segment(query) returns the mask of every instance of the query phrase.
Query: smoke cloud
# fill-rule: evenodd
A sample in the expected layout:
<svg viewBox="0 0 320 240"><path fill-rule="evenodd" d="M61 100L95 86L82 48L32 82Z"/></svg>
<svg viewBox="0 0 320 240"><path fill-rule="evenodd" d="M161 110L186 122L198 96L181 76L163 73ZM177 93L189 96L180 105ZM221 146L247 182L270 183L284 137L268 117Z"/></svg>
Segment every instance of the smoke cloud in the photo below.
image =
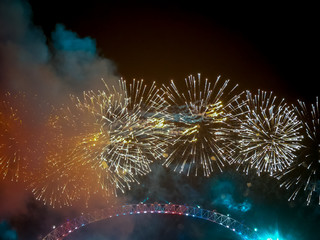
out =
<svg viewBox="0 0 320 240"><path fill-rule="evenodd" d="M115 84L119 78L116 74L115 64L110 60L99 55L95 40L89 37L81 37L76 33L69 30L62 24L57 24L54 31L47 37L40 27L34 25L32 21L32 11L28 2L23 0L0 0L0 101L4 100L4 93L9 92L14 94L22 93L28 97L20 97L14 104L20 107L25 127L32 133L32 137L46 133L41 124L50 112L51 106L57 106L69 100L69 94L79 95L86 90L104 89L102 77L107 84ZM23 190L25 184L0 181L0 217L14 216L26 212L26 207L30 199L30 193ZM34 144L33 148L38 147Z"/></svg>
<svg viewBox="0 0 320 240"><path fill-rule="evenodd" d="M1 91L20 91L38 95L42 100L54 103L61 103L69 93L77 94L85 90L95 89L103 87L101 79L103 77L106 82L111 83L117 79L115 65L108 59L99 56L95 41L89 37L80 38L75 32L67 30L65 26L61 24L57 24L55 29L50 38L47 38L41 29L32 23L32 13L30 5L26 2L22 0L5 0L0 3L0 83Z"/></svg>
<svg viewBox="0 0 320 240"><path fill-rule="evenodd" d="M5 240L14 240L18 239L17 236L17 234L15 230L11 229L9 224L5 221L1 221L3 222L0 222L0 239Z"/></svg>
<svg viewBox="0 0 320 240"><path fill-rule="evenodd" d="M240 193L236 191L236 185L229 179L218 179L213 185L212 183L211 192L212 196L214 196L214 198L212 202L214 206L221 206L226 208L229 210L236 212L246 212L250 210L251 208L251 204L249 200L250 199L241 199L242 201L240 202L235 199L235 196L241 196L241 194Z"/></svg>

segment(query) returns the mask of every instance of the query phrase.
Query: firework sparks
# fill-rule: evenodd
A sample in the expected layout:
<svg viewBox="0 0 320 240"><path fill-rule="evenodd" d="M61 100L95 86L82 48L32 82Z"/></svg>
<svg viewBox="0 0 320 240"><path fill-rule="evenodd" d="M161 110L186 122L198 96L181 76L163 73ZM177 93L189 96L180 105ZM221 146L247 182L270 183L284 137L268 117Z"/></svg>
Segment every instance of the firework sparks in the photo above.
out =
<svg viewBox="0 0 320 240"><path fill-rule="evenodd" d="M100 122L101 128L109 137L109 142L101 149L98 162L106 164L111 171L118 173L128 172L137 175L144 175L150 171L150 164L153 158L157 159L161 157L166 145L165 132L161 130L166 127L163 116L166 108L166 103L163 97L159 92L154 83L149 89L143 84L143 80L138 82L134 80L127 90L126 81L122 79L119 82L118 91L114 86L111 90L106 83L106 91L101 91L97 94L92 91L85 93L83 101L77 98L77 108L81 111L90 112Z"/></svg>
<svg viewBox="0 0 320 240"><path fill-rule="evenodd" d="M197 79L191 75L185 80L187 89L186 93L180 92L172 80L170 87L163 86L166 93L171 104L172 117L171 121L175 124L175 129L171 133L176 137L172 139L172 143L170 148L165 156L166 159L163 165L168 166L175 163L174 171L179 170L180 174L187 169L187 175L190 174L191 169L195 168L195 175L197 175L199 170L203 171L204 176L209 176L213 171L216 165L221 171L233 148L231 139L230 120L233 118L231 113L233 109L233 104L237 102L241 94L234 94L237 85L229 89L228 85L229 81L220 81L219 77L213 85L206 79L202 82L199 74Z"/></svg>
<svg viewBox="0 0 320 240"><path fill-rule="evenodd" d="M117 190L124 192L126 188L130 189L130 183L135 182L139 183L136 177L138 175L144 175L150 172L150 162L161 157L167 143L164 136L168 136L164 130L167 126L164 120L166 105L165 101L154 84L149 88L140 81L133 80L128 89L125 81L121 79L118 86L110 88L105 84L106 90L97 92L89 91L84 93L83 99L72 96L72 104L67 107L62 107L57 113L52 114L48 122L49 128L53 130L53 137L49 137L47 144L48 150L45 151L46 163L43 177L34 181L31 185L32 190L37 198L42 200L46 203L55 206L67 206L81 198L89 199L90 195L102 191L102 195L107 194L117 194Z"/></svg>
<svg viewBox="0 0 320 240"><path fill-rule="evenodd" d="M24 104L26 101L26 97L23 93L15 94L7 93L2 96L2 100L0 102L0 174L4 179L8 179L12 181L25 180L27 170L34 157L32 155L34 152L33 148L34 146L32 130L30 128L30 124L26 119L26 114L27 108Z"/></svg>
<svg viewBox="0 0 320 240"><path fill-rule="evenodd" d="M116 182L113 178L112 174L98 168L94 168L89 165L81 164L75 161L73 155L66 149L71 146L65 143L64 147L55 148L47 152L47 162L45 168L35 174L33 183L31 182L30 187L37 200L41 200L46 204L56 207L71 206L77 203L85 204L87 208L89 201L94 195L99 195L106 199L111 195L114 194L117 187L112 185ZM69 156L72 160L67 159Z"/></svg>
<svg viewBox="0 0 320 240"><path fill-rule="evenodd" d="M301 144L302 136L299 131L302 126L293 109L288 106L283 99L278 102L276 97L272 96L272 92L269 93L259 90L257 95L253 96L248 90L246 94L246 99L244 107L244 114L239 118L241 123L237 131L240 139L239 144L240 152L238 156L234 158L234 162L237 162L239 165L238 169L242 167L247 174L250 169L255 169L258 175L262 172L268 172L271 176L278 171L282 171L289 166L296 157L295 152L301 148Z"/></svg>
<svg viewBox="0 0 320 240"><path fill-rule="evenodd" d="M41 151L43 157L42 166L36 171L32 175L29 186L36 198L51 206L56 207L70 206L76 203L85 203L88 207L88 203L92 196L97 195L101 196L107 200L109 196L116 195L116 189L124 190L126 183L133 181L129 174L123 174L121 178L109 171L106 165L97 163L91 159L96 159L100 152L102 147L109 143L109 136L101 132L99 125L94 122L96 118L78 111L70 105L69 107L63 107L57 110L49 117L46 130L41 139L44 143L44 147Z"/></svg>
<svg viewBox="0 0 320 240"><path fill-rule="evenodd" d="M301 191L307 192L307 196L306 201L308 206L310 204L313 195L318 195L318 203L320 206L320 115L318 98L317 96L315 104L308 106L303 102L298 100L298 105L294 107L303 124L304 136L305 136L303 144L304 147L300 150L299 154L295 162L284 172L276 176L276 177L282 181L280 186L289 189L293 189L293 193L288 200L294 200Z"/></svg>

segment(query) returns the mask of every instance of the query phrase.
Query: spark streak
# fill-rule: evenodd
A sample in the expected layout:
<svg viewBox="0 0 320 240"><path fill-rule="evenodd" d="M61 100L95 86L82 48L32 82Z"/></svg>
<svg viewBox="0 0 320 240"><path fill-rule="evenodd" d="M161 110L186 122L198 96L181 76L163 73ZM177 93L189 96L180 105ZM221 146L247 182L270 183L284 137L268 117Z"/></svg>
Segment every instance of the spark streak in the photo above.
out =
<svg viewBox="0 0 320 240"><path fill-rule="evenodd" d="M244 107L244 114L239 118L241 122L240 127L238 130L240 140L239 141L240 154L233 160L239 164L238 169L242 167L247 174L250 169L255 169L258 175L262 172L267 172L271 175L278 171L282 171L288 167L294 160L296 156L295 152L301 148L301 141L303 137L299 132L302 126L293 109L288 106L283 99L278 102L276 97L272 96L272 92L269 93L259 90L257 95L253 96L248 90L246 94L246 99Z"/></svg>
<svg viewBox="0 0 320 240"><path fill-rule="evenodd" d="M315 194L318 198L318 203L320 206L320 114L318 96L315 103L308 106L302 101L298 100L298 104L295 109L299 117L303 123L303 133L305 137L303 142L303 146L294 164L287 169L282 173L276 176L281 182L280 186L293 191L288 200L295 200L300 191L307 193L306 202L308 206L311 202L312 198Z"/></svg>
<svg viewBox="0 0 320 240"><path fill-rule="evenodd" d="M172 164L175 164L174 171L179 170L180 174L187 169L187 176L193 169L196 176L202 169L204 176L208 176L213 172L215 167L221 170L233 150L231 137L232 133L231 128L232 112L235 104L239 98L240 94L231 95L234 93L236 86L227 91L229 80L221 82L219 77L213 85L206 79L202 82L199 74L197 79L191 75L185 80L186 84L186 92L180 92L172 80L169 87L163 85L163 89L166 93L171 105L171 122L175 125L175 129L171 133L176 137L171 140L172 144L168 151L167 157L164 163L167 167Z"/></svg>

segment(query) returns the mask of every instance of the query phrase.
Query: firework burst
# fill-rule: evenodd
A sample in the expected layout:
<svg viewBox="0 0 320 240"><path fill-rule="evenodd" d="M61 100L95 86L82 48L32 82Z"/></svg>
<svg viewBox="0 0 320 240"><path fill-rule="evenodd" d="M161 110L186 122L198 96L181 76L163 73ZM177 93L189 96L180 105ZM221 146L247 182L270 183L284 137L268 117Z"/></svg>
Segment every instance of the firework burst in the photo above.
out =
<svg viewBox="0 0 320 240"><path fill-rule="evenodd" d="M150 162L161 157L166 145L166 136L170 135L164 130L167 126L164 120L165 111L167 104L154 84L149 88L140 81L133 80L128 89L126 81L121 79L118 86L109 87L106 83L105 90L96 92L91 91L85 92L82 98L71 96L72 104L63 107L50 116L47 127L54 133L48 137L45 152L45 163L42 177L36 177L30 186L37 199L42 200L47 204L54 206L68 206L81 199L89 199L92 194L99 193L103 195L117 194L117 190L123 191L130 188L130 184L134 182L138 183L137 176L147 174L150 170Z"/></svg>
<svg viewBox="0 0 320 240"><path fill-rule="evenodd" d="M186 92L180 92L172 80L169 87L163 86L163 90L167 95L171 106L170 110L172 114L171 122L175 125L175 129L170 133L175 137L171 139L170 147L165 155L166 158L164 164L167 168L170 164L175 164L174 171L186 172L188 176L193 169L196 176L200 170L203 172L204 176L208 176L213 172L216 167L221 170L233 150L231 137L232 133L230 129L233 117L231 113L235 105L241 94L234 94L237 85L231 88L228 85L230 80L220 81L220 76L213 84L206 79L202 81L199 73L197 79L192 75L185 79L186 87Z"/></svg>
<svg viewBox="0 0 320 240"><path fill-rule="evenodd" d="M72 206L76 203L84 204L87 208L89 201L93 196L98 195L105 199L114 194L117 187L112 185L118 180L112 179L112 174L102 170L104 169L94 168L89 165L81 164L75 161L73 154L69 152L67 148L71 146L65 143L64 148L53 148L52 150L47 152L46 158L47 162L45 168L35 173L33 181L30 183L30 187L37 200L41 200L46 204L56 207ZM72 160L67 159L69 156Z"/></svg>
<svg viewBox="0 0 320 240"><path fill-rule="evenodd" d="M241 117L239 118L241 123L239 129L237 130L239 139L239 149L238 156L234 157L233 161L240 165L237 169L242 168L247 174L250 169L254 169L259 176L261 172L268 172L271 176L278 171L282 171L288 167L296 157L295 152L301 148L301 141L303 137L299 132L302 126L295 113L294 109L287 106L283 99L278 101L276 97L272 95L272 92L268 93L264 91L259 90L257 95L253 96L248 90L246 94L246 99Z"/></svg>
<svg viewBox="0 0 320 240"><path fill-rule="evenodd" d="M126 183L133 181L129 174L123 174L121 179L116 175L108 170L107 166L97 163L91 159L96 159L100 152L102 147L109 143L109 136L101 132L99 124L95 123L95 118L87 114L80 112L71 103L70 106L61 108L55 111L50 116L47 123L45 131L41 138L43 148L41 149L42 161L42 165L32 174L29 186L37 200L41 200L46 204L56 207L70 206L76 203L85 203L88 207L88 202L94 195L98 195L106 199L112 195L116 195L116 190L124 191Z"/></svg>
<svg viewBox="0 0 320 240"><path fill-rule="evenodd" d="M77 108L81 111L91 113L99 123L103 132L109 136L109 143L102 147L96 162L108 166L108 169L114 172L122 174L127 172L136 175L144 175L151 171L149 166L153 159L157 159L161 157L167 143L166 138L168 135L165 130L166 126L164 119L165 112L167 105L163 97L159 92L154 82L150 88L143 84L143 80L139 81L133 80L128 89L126 81L121 79L117 88L114 87L110 88L106 84L106 90L98 93L90 92L85 93L83 100L77 99Z"/></svg>
<svg viewBox="0 0 320 240"><path fill-rule="evenodd" d="M320 115L318 98L317 96L315 104L308 106L303 102L298 100L298 104L295 109L303 124L304 137L303 146L295 162L287 169L282 173L276 176L281 182L281 187L285 187L287 189L292 189L293 193L288 200L293 200L297 197L298 193L303 191L307 193L307 197L306 199L307 205L309 205L314 195L318 196L318 203L320 206Z"/></svg>

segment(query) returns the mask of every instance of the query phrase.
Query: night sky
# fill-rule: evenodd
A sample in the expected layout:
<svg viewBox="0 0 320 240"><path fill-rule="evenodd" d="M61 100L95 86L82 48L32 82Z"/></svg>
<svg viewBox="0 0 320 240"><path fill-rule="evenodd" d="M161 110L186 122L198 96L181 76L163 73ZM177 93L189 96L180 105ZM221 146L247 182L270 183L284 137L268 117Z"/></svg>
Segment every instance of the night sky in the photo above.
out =
<svg viewBox="0 0 320 240"><path fill-rule="evenodd" d="M125 79L143 79L147 83L167 84L172 79L179 85L188 75L200 73L202 77L213 81L219 76L239 85L239 89L254 92L259 89L273 92L277 97L284 97L289 104L295 104L297 99L312 103L318 95L318 83L319 15L315 6L304 3L281 4L268 2L262 3L207 3L199 1L183 2L150 2L102 1L92 0L88 2L74 1L38 1L0 0L0 92L10 90L26 90L37 94L54 104L61 104L70 92L77 94L84 90L101 87L100 77L112 81L121 77ZM293 202L286 201L290 193L278 187L277 181L266 176L244 175L231 168L222 173L217 171L211 178L182 176L155 163L152 174L140 180L141 184L134 186L132 190L119 196L122 202L137 203L148 198L148 202L170 202L200 206L206 209L216 209L223 214L227 214L253 228L257 227L267 238L279 231L279 240L319 240L320 209L315 202L306 207L304 195ZM232 232L201 220L178 217L157 216L137 217L103 221L84 228L68 238L81 240L120 239L236 239ZM0 218L0 239L12 239L31 240L47 234L53 225L59 225L69 217L78 216L80 210L73 208L58 210L45 206L36 200L18 184L2 181L0 185ZM59 62L59 55L63 51L83 48L92 54L77 66L72 62ZM86 45L76 44L70 45L68 39L86 39ZM25 66L18 65L12 56L25 60ZM10 40L22 48L12 50L9 45ZM40 65L49 58L55 59L50 64ZM81 66L91 66L87 72Z"/></svg>

